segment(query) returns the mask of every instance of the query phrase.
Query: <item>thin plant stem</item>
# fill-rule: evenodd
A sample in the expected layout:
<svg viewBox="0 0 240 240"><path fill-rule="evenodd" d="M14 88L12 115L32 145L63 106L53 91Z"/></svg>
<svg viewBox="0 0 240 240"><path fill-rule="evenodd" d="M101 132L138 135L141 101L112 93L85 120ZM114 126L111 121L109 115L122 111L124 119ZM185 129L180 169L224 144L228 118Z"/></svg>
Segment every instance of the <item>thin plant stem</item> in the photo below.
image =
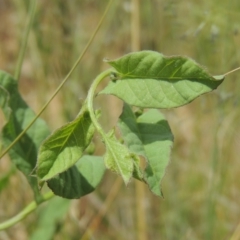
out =
<svg viewBox="0 0 240 240"><path fill-rule="evenodd" d="M237 68L232 70L224 74L224 76L228 75L236 71L240 70L240 67Z"/></svg>
<svg viewBox="0 0 240 240"><path fill-rule="evenodd" d="M14 225L22 220L37 208L39 204L38 204L34 201L32 201L29 205L25 207L22 211L13 217L4 222L0 224L0 231L8 228ZM55 196L52 192L48 191L44 196L43 194L43 199L41 203L46 201L50 199Z"/></svg>
<svg viewBox="0 0 240 240"><path fill-rule="evenodd" d="M93 82L89 90L87 98L87 105L90 115L92 121L96 129L101 135L104 139L105 135L105 133L104 133L102 128L98 122L96 117L94 113L93 105L93 101L95 96L96 89L99 84L103 79L111 74L114 70L115 69L107 69L97 76Z"/></svg>
<svg viewBox="0 0 240 240"><path fill-rule="evenodd" d="M61 89L63 86L67 81L82 59L88 49L93 41L105 18L109 10L111 5L113 2L113 0L110 0L94 32L88 42L83 51L69 72L50 98L47 102L41 109L37 114L33 120L29 124L15 139L3 152L0 156L0 159L12 148L27 131L34 123L38 118L44 111L57 94Z"/></svg>
<svg viewBox="0 0 240 240"><path fill-rule="evenodd" d="M20 77L23 61L26 50L28 39L29 34L33 24L35 14L36 6L36 0L31 0L30 2L29 19L29 20L26 27L22 38L21 43L20 51L18 57L17 64L14 76L14 78L18 81Z"/></svg>

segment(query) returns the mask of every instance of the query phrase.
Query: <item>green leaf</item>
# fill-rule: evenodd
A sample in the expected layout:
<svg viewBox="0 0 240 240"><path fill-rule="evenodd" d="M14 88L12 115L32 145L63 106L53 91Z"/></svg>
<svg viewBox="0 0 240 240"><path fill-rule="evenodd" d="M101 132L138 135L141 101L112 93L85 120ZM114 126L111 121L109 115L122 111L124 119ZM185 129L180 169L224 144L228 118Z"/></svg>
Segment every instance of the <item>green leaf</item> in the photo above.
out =
<svg viewBox="0 0 240 240"><path fill-rule="evenodd" d="M7 122L2 131L2 140L4 147L9 146L15 139L29 124L33 119L35 117L35 113L29 108L18 92L18 86L16 81L8 74L0 70L0 104L4 114ZM33 170L36 164L37 158L37 152L39 147L41 143L50 133L48 128L46 124L42 119L38 118L36 122L32 126L20 140L10 149L9 154L12 161L17 167L21 171L23 172L31 186L34 192L36 201L41 201L41 196L39 192L38 187L37 179L31 176Z"/></svg>
<svg viewBox="0 0 240 240"><path fill-rule="evenodd" d="M115 172L121 176L126 184L127 184L132 176L134 169L134 162L137 157L130 153L126 147L126 146L122 145L116 138L114 134L114 131L109 132L106 136L105 134L104 140L106 145L106 153L104 157L105 164L108 169Z"/></svg>
<svg viewBox="0 0 240 240"><path fill-rule="evenodd" d="M222 81L225 79L225 75L219 75L217 76L213 76L215 80Z"/></svg>
<svg viewBox="0 0 240 240"><path fill-rule="evenodd" d="M15 166L11 166L13 167L7 172L3 174L4 173L1 173L0 180L0 194L2 190L7 187L10 181L11 176L15 173L16 169Z"/></svg>
<svg viewBox="0 0 240 240"><path fill-rule="evenodd" d="M105 167L104 162L102 157L92 156L88 156L84 156L72 167L58 176L48 181L48 186L55 194L65 198L73 199L75 198L79 198L94 191L95 189L101 181L105 172Z"/></svg>
<svg viewBox="0 0 240 240"><path fill-rule="evenodd" d="M76 163L81 157L84 151L89 144L93 136L95 129L93 125L88 111L86 110L84 105L82 108L80 113L75 120L63 126L57 130L50 136L45 140L40 149L37 166L37 174L40 181L44 181L48 180L52 178L58 174L65 171Z"/></svg>
<svg viewBox="0 0 240 240"><path fill-rule="evenodd" d="M146 108L169 108L178 107L187 104L200 95L211 91L218 87L222 83L224 76L217 80L213 77L204 69L194 61L188 58L179 56L167 57L157 52L149 51L142 51L140 52L130 53L116 60L108 61L109 64L116 69L117 73L119 79L110 82L108 86L99 93L104 94L111 94L117 96L130 105Z"/></svg>
<svg viewBox="0 0 240 240"><path fill-rule="evenodd" d="M10 94L9 93L6 89L1 86L0 87L0 106L3 111L4 114L6 119L8 120L10 116L11 112L11 109L9 105ZM0 73L1 75L1 71Z"/></svg>
<svg viewBox="0 0 240 240"><path fill-rule="evenodd" d="M123 112L119 120L119 125L124 140L130 151L145 157L147 161L147 166L144 172L144 179L149 186L150 190L157 195L161 197L160 182L163 177L170 158L170 153L173 141L173 136L169 126L163 115L158 111L154 109L148 111L136 118L131 109L126 103L123 108Z"/></svg>
<svg viewBox="0 0 240 240"><path fill-rule="evenodd" d="M146 157L145 154L145 150L141 139L139 126L137 124L137 120L130 106L126 104L124 104L122 113L120 117L118 123L118 127L119 125L124 140L130 151L142 156Z"/></svg>
<svg viewBox="0 0 240 240"><path fill-rule="evenodd" d="M134 166L133 174L132 174L134 178L135 178L141 181L145 181L144 178L143 170L142 170L140 158L135 154L132 153L131 155L133 160L133 168Z"/></svg>
<svg viewBox="0 0 240 240"><path fill-rule="evenodd" d="M48 204L44 208L40 208L37 224L30 238L30 240L50 240L54 239L54 236L56 232L59 228L59 224L65 219L63 219L69 209L70 205L71 202L69 200L60 198L58 197L54 197L53 199L49 200Z"/></svg>

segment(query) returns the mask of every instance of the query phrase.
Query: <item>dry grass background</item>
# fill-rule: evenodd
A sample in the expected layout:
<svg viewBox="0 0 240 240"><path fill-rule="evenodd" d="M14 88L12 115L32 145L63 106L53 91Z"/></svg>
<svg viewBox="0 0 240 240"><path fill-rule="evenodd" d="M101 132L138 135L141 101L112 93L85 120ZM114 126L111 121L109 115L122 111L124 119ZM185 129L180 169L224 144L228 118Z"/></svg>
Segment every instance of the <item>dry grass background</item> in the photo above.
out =
<svg viewBox="0 0 240 240"><path fill-rule="evenodd" d="M154 197L148 190L144 188L144 196L138 199L134 180L127 187L113 174L107 174L96 192L79 200L73 200L65 217L59 221L54 239L80 239L92 218L96 220L92 226L93 236L84 238L101 240L112 239L140 239L139 234L143 229L139 229L137 202L141 202L144 228L142 239L193 240L202 239L213 240L228 239L239 240L240 208L240 125L240 73L236 72L228 77L216 91L200 97L187 106L164 111L175 136L175 142L171 159L162 184L165 199ZM217 0L170 1L154 0L148 1L140 0L140 49L156 50L167 55L186 55L194 59L215 75L222 74L240 66L240 2L236 0L229 1ZM38 2L35 20L30 35L20 81L20 90L23 97L36 112L41 108L67 73L84 47L103 13L107 1L85 0L79 1L43 0ZM89 86L96 75L108 66L102 62L103 57L116 58L132 50L131 17L135 10L131 6L131 0L115 1L99 33L76 71L42 116L53 130L75 117L81 106L81 99L85 98ZM0 68L12 74L14 73L22 34L26 23L29 1L9 0L0 0ZM16 214L33 199L30 189L22 174L14 170L3 190L0 187L0 218L1 222ZM39 215L48 204L44 204L40 209L15 226L0 233L0 239L29 239L37 229ZM102 123L107 130L114 125L121 108L121 102L113 97L99 97L96 101L96 105L103 108ZM0 161L0 181L12 167L7 157ZM100 144L97 148L97 154L102 154L104 150ZM96 218L99 208L104 210L102 217ZM3 125L4 120L0 115L0 124ZM99 142L98 136L95 142Z"/></svg>

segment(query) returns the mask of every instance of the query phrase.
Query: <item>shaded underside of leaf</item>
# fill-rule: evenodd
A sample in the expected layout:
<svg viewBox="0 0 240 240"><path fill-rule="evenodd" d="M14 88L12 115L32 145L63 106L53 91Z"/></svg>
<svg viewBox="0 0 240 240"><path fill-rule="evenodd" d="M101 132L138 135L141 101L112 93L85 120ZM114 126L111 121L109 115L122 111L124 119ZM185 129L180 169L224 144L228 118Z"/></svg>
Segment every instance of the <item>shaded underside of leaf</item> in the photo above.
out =
<svg viewBox="0 0 240 240"><path fill-rule="evenodd" d="M0 98L1 106L5 115L6 119L6 123L2 131L2 140L5 147L9 146L14 140L29 124L35 116L35 114L27 105L20 95L18 91L18 86L16 81L8 74L4 72L0 71L0 80L1 92L6 94L2 94ZM25 174L33 190L35 195L35 199L40 201L40 194L38 188L37 179L31 176L33 170L36 164L37 158L37 152L39 147L42 142L50 133L48 128L46 124L42 119L38 118L36 122L32 126L20 140L10 149L9 154L12 161L17 167L21 171Z"/></svg>
<svg viewBox="0 0 240 240"><path fill-rule="evenodd" d="M65 172L61 173L56 177L51 179L47 182L49 187L55 194L65 198L76 199L90 193L95 190L95 189L101 181L106 170L103 159L102 157L92 156L83 156L76 164Z"/></svg>
<svg viewBox="0 0 240 240"><path fill-rule="evenodd" d="M180 56L167 57L159 53L151 51L142 51L140 52L130 53L116 60L107 62L115 68L120 78L116 81L111 81L107 87L100 92L102 94L111 94L120 98L128 104L146 108L170 108L182 106L190 102L200 95L211 91L217 88L222 83L224 76L219 77L215 79L203 68L191 59Z"/></svg>
<svg viewBox="0 0 240 240"><path fill-rule="evenodd" d="M124 104L122 113L120 117L118 122L118 126L119 126L124 140L130 151L139 155L141 155L145 157L145 153L144 146L143 146L140 134L140 130L136 122L137 120L130 106L126 104Z"/></svg>
<svg viewBox="0 0 240 240"><path fill-rule="evenodd" d="M145 170L145 177L148 184L152 192L160 196L162 193L159 186L160 182L164 175L167 166L170 160L170 156L171 150L173 143L173 136L170 128L167 122L164 117L159 111L155 110L150 110L138 118L137 122L140 129L141 129L141 133L142 139L148 160L148 164Z"/></svg>
<svg viewBox="0 0 240 240"><path fill-rule="evenodd" d="M130 151L132 151L139 155L141 155L145 157L147 161L147 166L144 171L144 179L147 184L152 192L159 196L161 196L160 182L164 175L167 166L169 162L171 149L173 142L173 136L169 126L163 115L158 111L153 109L146 112L137 118L133 115L131 108L125 103L123 110L123 112L119 120L119 126L124 140Z"/></svg>
<svg viewBox="0 0 240 240"><path fill-rule="evenodd" d="M76 163L81 157L84 151L89 144L93 136L95 129L93 125L88 111L83 106L82 110L75 120L65 125L58 129L50 136L45 140L40 149L37 166L37 174L40 181L45 181L51 178L60 173L65 171Z"/></svg>

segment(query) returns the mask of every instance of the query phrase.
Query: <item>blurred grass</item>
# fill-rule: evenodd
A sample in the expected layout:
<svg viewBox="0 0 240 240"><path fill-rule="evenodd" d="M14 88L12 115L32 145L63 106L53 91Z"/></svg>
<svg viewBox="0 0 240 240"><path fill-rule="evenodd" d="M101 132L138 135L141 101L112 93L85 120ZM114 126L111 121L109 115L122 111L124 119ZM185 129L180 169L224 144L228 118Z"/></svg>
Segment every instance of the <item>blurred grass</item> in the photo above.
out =
<svg viewBox="0 0 240 240"><path fill-rule="evenodd" d="M230 239L240 222L240 182L238 178L240 171L239 151L240 147L240 80L240 72L228 76L224 83L215 92L202 96L187 106L176 109L164 111L175 136L175 142L170 163L162 184L165 199L154 197L146 188L144 201L146 212L148 239L192 239ZM140 7L140 18L141 49L157 50L167 55L186 55L194 59L215 75L222 74L240 66L240 2L236 0L230 2L221 0L183 1L142 0ZM108 1L83 0L79 1L43 0L38 2L36 17L30 36L20 81L20 89L24 98L35 111L39 110L69 70L91 35ZM115 1L103 27L82 62L63 89L46 111L43 116L53 130L74 118L80 108L89 86L96 75L108 66L101 61L104 57L115 58L131 51L131 1ZM21 38L26 21L26 17L29 1L8 0L0 0L0 68L13 74L15 69ZM98 228L93 234L96 239L137 239L134 185L132 181L127 187L121 186L116 198L109 207ZM73 201L65 222L61 226L54 239L79 239L90 220L104 204L116 176L108 173L97 192L77 201ZM7 181L5 188L1 188L0 201L0 222L18 212L32 200L28 185L23 176L17 172ZM0 234L0 239L28 239L37 229L38 214L34 213L22 222ZM99 97L95 104L103 108L102 122L107 130L114 125L120 112L121 102L112 97ZM1 177L5 175L12 167L6 157L0 164ZM104 150L100 144L97 148L97 154L103 154ZM1 127L4 120L0 115ZM99 142L98 136L95 142Z"/></svg>

